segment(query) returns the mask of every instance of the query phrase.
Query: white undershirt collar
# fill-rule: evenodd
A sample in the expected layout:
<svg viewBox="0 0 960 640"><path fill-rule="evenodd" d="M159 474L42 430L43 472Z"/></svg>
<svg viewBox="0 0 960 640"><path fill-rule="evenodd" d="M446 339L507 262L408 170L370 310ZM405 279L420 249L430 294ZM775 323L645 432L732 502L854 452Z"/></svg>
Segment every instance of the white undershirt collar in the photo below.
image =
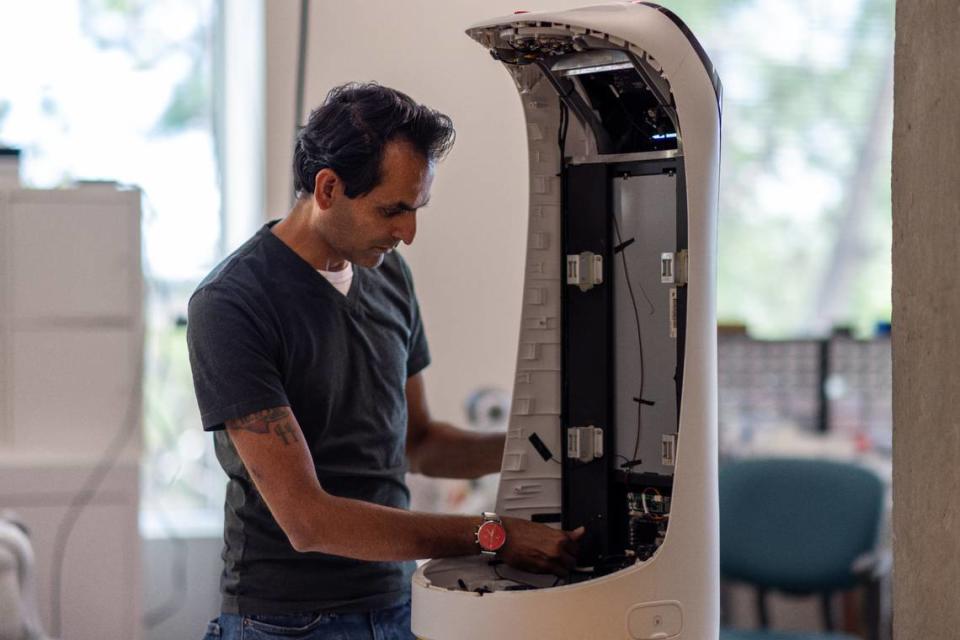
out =
<svg viewBox="0 0 960 640"><path fill-rule="evenodd" d="M352 263L347 262L346 267L337 271L333 271L317 270L321 275L343 295L347 295L353 279L354 273Z"/></svg>

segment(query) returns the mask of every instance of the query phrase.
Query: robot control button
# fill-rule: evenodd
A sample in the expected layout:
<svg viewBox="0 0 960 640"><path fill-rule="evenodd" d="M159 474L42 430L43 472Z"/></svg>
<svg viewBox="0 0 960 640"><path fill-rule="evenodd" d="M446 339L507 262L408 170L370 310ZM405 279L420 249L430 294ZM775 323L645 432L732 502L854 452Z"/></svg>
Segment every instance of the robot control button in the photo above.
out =
<svg viewBox="0 0 960 640"><path fill-rule="evenodd" d="M630 609L627 614L627 629L630 637L634 640L667 640L678 637L682 629L682 611L678 602L658 602L638 604Z"/></svg>

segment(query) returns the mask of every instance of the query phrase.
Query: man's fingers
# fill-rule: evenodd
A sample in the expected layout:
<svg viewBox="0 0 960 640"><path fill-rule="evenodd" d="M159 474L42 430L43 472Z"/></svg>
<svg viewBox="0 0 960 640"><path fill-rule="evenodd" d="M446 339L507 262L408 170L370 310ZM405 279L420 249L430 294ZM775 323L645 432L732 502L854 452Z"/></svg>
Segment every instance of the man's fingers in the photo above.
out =
<svg viewBox="0 0 960 640"><path fill-rule="evenodd" d="M535 573L545 574L550 573L556 573L556 563L548 558L544 558L537 563L537 567Z"/></svg>
<svg viewBox="0 0 960 640"><path fill-rule="evenodd" d="M578 542L585 535L585 527L579 527L571 531L557 530L542 524L507 519L508 535L511 539L504 551L503 558L509 565L536 573L550 573L564 577L577 565L576 561Z"/></svg>
<svg viewBox="0 0 960 640"><path fill-rule="evenodd" d="M560 562L554 562L551 566L549 572L557 576L562 577L568 577L570 570L564 563Z"/></svg>
<svg viewBox="0 0 960 640"><path fill-rule="evenodd" d="M567 569L573 569L576 565L576 560L575 556L565 552L561 552L560 561Z"/></svg>
<svg viewBox="0 0 960 640"><path fill-rule="evenodd" d="M573 555L577 555L579 547L579 542L583 537L585 528L581 527L569 532L564 532L568 535L564 545L565 551Z"/></svg>

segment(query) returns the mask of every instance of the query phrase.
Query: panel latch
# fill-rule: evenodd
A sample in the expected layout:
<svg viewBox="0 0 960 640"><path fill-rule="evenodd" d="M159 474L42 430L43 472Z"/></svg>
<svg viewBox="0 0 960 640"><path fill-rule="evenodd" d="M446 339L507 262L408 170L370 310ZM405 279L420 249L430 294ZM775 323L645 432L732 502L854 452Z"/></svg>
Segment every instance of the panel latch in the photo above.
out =
<svg viewBox="0 0 960 640"><path fill-rule="evenodd" d="M675 253L673 252L665 252L661 253L660 262L660 281L664 284L670 284L681 286L687 284L687 271L688 253L685 249Z"/></svg>
<svg viewBox="0 0 960 640"><path fill-rule="evenodd" d="M603 429L592 426L572 427L567 429L567 458L587 462L602 457L604 452L603 439Z"/></svg>
<svg viewBox="0 0 960 640"><path fill-rule="evenodd" d="M589 251L578 254L567 255L566 259L567 269L567 285L577 285L581 291L586 291L603 282L603 256Z"/></svg>

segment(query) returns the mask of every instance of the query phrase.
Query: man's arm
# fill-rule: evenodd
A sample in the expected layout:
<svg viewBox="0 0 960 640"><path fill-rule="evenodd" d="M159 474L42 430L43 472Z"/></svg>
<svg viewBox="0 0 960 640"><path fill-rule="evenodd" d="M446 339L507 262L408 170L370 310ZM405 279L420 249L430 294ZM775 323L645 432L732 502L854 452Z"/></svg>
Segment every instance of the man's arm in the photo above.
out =
<svg viewBox="0 0 960 640"><path fill-rule="evenodd" d="M391 561L477 554L475 532L481 517L423 514L330 495L321 487L299 425L289 407L276 407L225 423L229 436L267 506L295 549L302 552L313 551L370 561ZM568 533L519 519L504 518L508 541L501 555L508 564L525 570L563 574L573 566L576 544L581 532Z"/></svg>
<svg viewBox="0 0 960 640"><path fill-rule="evenodd" d="M500 471L505 439L505 433L482 433L460 429L450 424L432 420L428 409L422 373L407 378L406 395L408 410L408 424L406 451L411 471L433 477L454 478L475 478Z"/></svg>

